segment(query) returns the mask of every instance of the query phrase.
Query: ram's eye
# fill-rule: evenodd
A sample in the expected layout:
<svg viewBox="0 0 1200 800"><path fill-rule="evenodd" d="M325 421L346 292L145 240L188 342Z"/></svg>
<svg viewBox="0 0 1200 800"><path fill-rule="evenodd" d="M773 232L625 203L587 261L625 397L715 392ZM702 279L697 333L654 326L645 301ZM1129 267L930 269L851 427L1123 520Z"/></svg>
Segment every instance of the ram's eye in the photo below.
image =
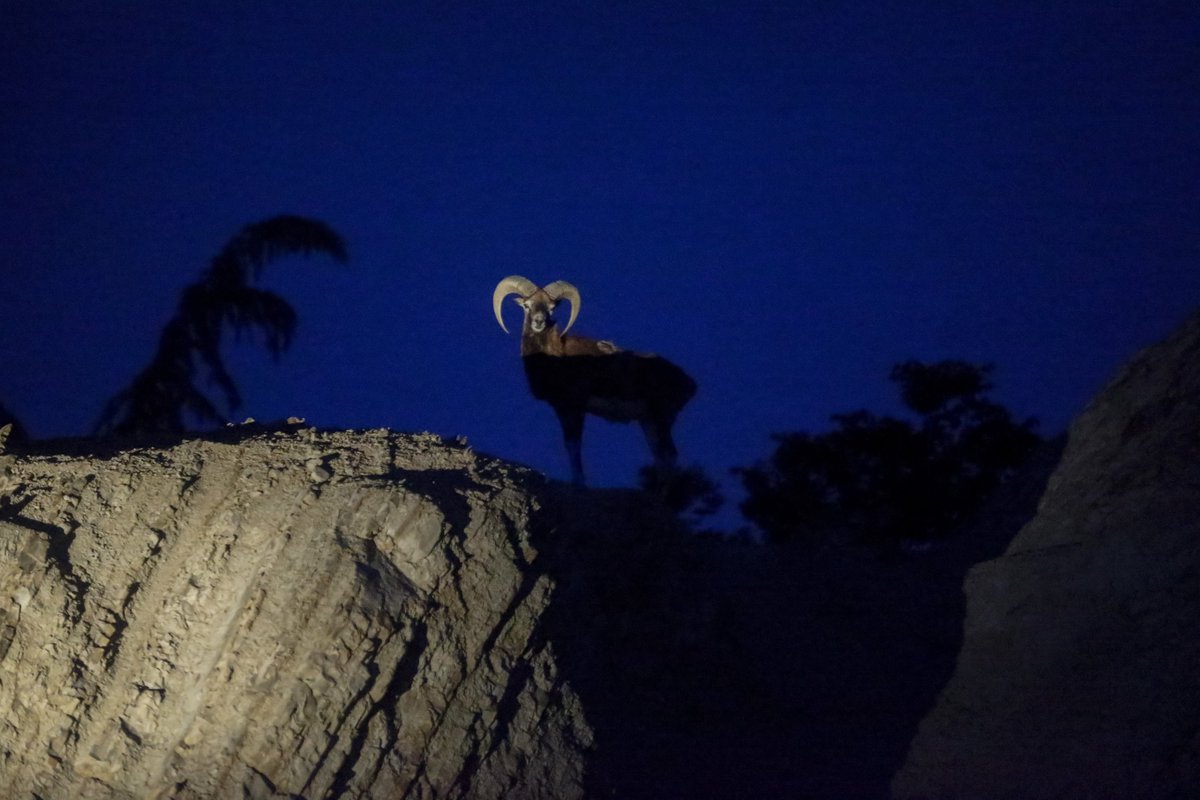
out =
<svg viewBox="0 0 1200 800"><path fill-rule="evenodd" d="M548 311L553 312L557 306L558 302L551 302L548 306Z"/></svg>
<svg viewBox="0 0 1200 800"><path fill-rule="evenodd" d="M526 300L517 300L518 304L524 309L528 311L530 307L530 301Z"/></svg>

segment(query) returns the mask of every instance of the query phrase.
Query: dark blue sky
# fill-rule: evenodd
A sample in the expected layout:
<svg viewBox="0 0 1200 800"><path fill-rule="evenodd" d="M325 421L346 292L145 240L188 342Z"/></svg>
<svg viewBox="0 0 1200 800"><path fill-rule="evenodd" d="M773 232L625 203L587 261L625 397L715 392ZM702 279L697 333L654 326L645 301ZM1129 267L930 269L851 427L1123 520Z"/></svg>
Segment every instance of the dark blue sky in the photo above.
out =
<svg viewBox="0 0 1200 800"><path fill-rule="evenodd" d="M38 437L87 433L106 400L145 364L181 290L241 225L284 212L320 217L347 237L353 262L291 261L270 266L265 279L300 311L296 345L278 366L257 349L232 355L249 414L263 420L300 415L321 426L381 427L466 435L478 449L567 476L553 412L527 395L514 336L505 338L490 315L491 288L506 274L575 282L584 297L577 331L669 356L695 375L701 391L676 428L683 457L717 474L767 455L772 431L825 428L829 414L859 407L894 410L888 367L899 360L956 357L997 363L998 398L1051 432L1063 427L1131 352L1168 333L1200 300L1200 8L1196 3L890 3L215 3L6 1L0 16L0 316L1 398ZM637 429L593 421L584 435L584 458L597 485L627 485L647 457Z"/></svg>

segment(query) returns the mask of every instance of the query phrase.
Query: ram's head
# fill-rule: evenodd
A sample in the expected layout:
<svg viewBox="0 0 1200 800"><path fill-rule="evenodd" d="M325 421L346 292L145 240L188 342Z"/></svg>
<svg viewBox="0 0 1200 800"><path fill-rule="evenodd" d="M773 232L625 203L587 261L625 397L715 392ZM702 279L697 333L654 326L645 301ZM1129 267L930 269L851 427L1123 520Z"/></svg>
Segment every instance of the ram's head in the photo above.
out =
<svg viewBox="0 0 1200 800"><path fill-rule="evenodd" d="M561 332L563 336L570 329L579 313L581 301L579 291L570 283L560 280L541 288L528 279L514 274L500 281L493 293L493 309L497 320L504 331L508 332L502 317L501 309L504 299L511 295L517 295L516 301L525 311L523 331L539 334L554 325L555 321L552 315L559 303L564 300L570 303L571 313L566 325Z"/></svg>

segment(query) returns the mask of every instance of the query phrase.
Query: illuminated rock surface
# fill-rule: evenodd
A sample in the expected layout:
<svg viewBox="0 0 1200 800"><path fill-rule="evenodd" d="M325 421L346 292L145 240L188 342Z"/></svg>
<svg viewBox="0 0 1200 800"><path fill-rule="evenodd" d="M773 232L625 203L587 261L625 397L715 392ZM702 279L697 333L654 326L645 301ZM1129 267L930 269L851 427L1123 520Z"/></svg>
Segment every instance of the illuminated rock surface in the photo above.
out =
<svg viewBox="0 0 1200 800"><path fill-rule="evenodd" d="M102 455L1 456L0 550L0 784L5 798L212 797L577 797L583 793L584 757L593 735L540 623L554 580L532 565L540 558L530 530L532 474L430 436L297 430L249 435L233 430L221 441L190 440L168 449L139 449Z"/></svg>

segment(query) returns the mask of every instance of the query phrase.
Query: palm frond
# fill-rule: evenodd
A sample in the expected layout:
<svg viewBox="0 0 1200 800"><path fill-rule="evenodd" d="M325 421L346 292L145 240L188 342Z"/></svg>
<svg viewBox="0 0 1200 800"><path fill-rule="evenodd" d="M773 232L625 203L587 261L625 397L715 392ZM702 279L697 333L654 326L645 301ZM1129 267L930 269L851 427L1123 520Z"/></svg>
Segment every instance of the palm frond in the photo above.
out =
<svg viewBox="0 0 1200 800"><path fill-rule="evenodd" d="M207 279L220 283L246 284L250 279L258 280L265 265L276 258L289 255L308 255L319 253L327 255L339 263L346 262L348 256L344 240L330 227L321 221L293 215L281 215L246 226L229 241L211 262Z"/></svg>
<svg viewBox="0 0 1200 800"><path fill-rule="evenodd" d="M236 383L226 367L220 353L220 343L219 338L197 340L195 351L195 355L204 365L207 369L207 378L209 383L218 387L223 393L225 397L225 406L230 414L241 406L242 399Z"/></svg>
<svg viewBox="0 0 1200 800"><path fill-rule="evenodd" d="M290 346L298 318L290 304L276 293L251 287L250 280L259 278L266 263L281 256L323 253L342 263L348 259L343 239L324 222L286 214L247 226L227 242L198 281L184 288L176 313L163 329L155 356L128 386L108 401L95 427L98 433L132 434L161 431L184 432L186 412L202 422L220 422L224 419L213 402L196 385L197 367L204 366L209 382L220 388L230 413L241 405L241 395L220 354L222 331L229 326L235 335L260 330L269 353L277 360Z"/></svg>
<svg viewBox="0 0 1200 800"><path fill-rule="evenodd" d="M180 360L166 357L161 353L152 363L138 374L127 388L117 393L106 405L96 425L97 432L103 434L133 435L151 433L183 433L186 429L183 413L185 408L203 422L222 422L223 418L216 408L194 385L190 353Z"/></svg>
<svg viewBox="0 0 1200 800"><path fill-rule="evenodd" d="M191 361L192 341L189 329L176 314L165 326L160 336L158 347L150 363L134 377L129 386L114 395L106 404L95 426L96 433L105 434L109 433L126 434L159 431L182 432L183 424L177 413L172 413L173 398L191 383L193 370Z"/></svg>
<svg viewBox="0 0 1200 800"><path fill-rule="evenodd" d="M224 317L237 336L256 328L263 334L265 343L273 358L277 359L290 346L298 319L292 306L276 293L249 287L239 287L223 294Z"/></svg>

